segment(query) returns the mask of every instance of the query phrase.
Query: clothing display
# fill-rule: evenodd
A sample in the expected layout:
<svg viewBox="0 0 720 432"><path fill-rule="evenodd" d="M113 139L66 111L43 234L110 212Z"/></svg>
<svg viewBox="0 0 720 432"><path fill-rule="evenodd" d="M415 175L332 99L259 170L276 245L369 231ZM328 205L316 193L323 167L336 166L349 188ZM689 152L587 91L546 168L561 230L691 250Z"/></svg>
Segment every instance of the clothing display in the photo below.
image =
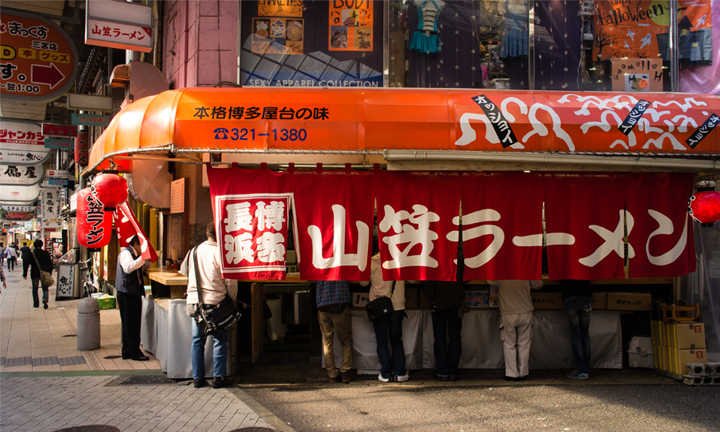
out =
<svg viewBox="0 0 720 432"><path fill-rule="evenodd" d="M446 5L442 0L415 0L418 12L418 26L411 39L409 49L428 54L432 54L440 52L442 50L438 28L438 22L442 8Z"/></svg>

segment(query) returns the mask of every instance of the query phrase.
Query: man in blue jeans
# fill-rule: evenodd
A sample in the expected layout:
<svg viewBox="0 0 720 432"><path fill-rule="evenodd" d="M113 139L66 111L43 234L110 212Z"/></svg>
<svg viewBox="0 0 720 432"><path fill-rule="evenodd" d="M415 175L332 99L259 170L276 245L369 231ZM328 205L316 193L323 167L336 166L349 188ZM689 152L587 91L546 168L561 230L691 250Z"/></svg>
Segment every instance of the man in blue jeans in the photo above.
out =
<svg viewBox="0 0 720 432"><path fill-rule="evenodd" d="M562 283L564 310L569 325L571 347L575 363L575 369L570 372L566 375L568 378L584 380L589 379L589 366L591 354L589 331L593 299L593 294L590 282L586 280L563 280Z"/></svg>
<svg viewBox="0 0 720 432"><path fill-rule="evenodd" d="M227 295L234 299L237 293L237 285L231 280L222 279L220 251L216 242L216 232L214 222L209 222L206 228L207 240L197 247L197 264L194 260L192 250L187 254L179 272L188 277L187 298L187 316L195 317L199 312L200 305L218 305ZM213 353L214 366L212 388L224 388L232 384L232 378L227 375L227 367L229 328L212 336L214 340ZM191 359L193 371L194 387L199 388L207 386L205 366L205 347L206 337L201 333L194 318L192 324L192 334ZM199 283L201 295L198 294L195 266L197 266L200 279Z"/></svg>

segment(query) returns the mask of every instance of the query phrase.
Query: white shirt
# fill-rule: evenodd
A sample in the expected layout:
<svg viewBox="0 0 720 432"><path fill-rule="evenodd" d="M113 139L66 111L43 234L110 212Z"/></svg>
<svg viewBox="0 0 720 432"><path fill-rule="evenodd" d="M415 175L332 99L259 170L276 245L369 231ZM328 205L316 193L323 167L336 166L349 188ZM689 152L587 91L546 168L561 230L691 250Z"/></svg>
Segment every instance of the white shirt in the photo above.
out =
<svg viewBox="0 0 720 432"><path fill-rule="evenodd" d="M544 285L541 280L537 281L519 280L504 280L496 281L488 280L489 284L498 286L498 299L500 311L502 315L517 314L532 312L534 310L530 290L533 289L538 289Z"/></svg>
<svg viewBox="0 0 720 432"><path fill-rule="evenodd" d="M393 292L393 281L383 281L382 274L382 269L380 261L380 255L377 254L372 257L371 264L371 281L362 281L359 283L363 286L371 285L369 296L369 300L372 301L380 297L390 297L392 301L394 311L405 310L405 281L395 281L395 287Z"/></svg>
<svg viewBox="0 0 720 432"><path fill-rule="evenodd" d="M136 260L132 253L125 247L118 256L118 261L123 271L127 274L129 274L137 270L143 266L147 260L139 256Z"/></svg>
<svg viewBox="0 0 720 432"><path fill-rule="evenodd" d="M201 281L202 300L202 304L213 305L220 303L227 295L234 299L237 294L237 285L231 280L222 278L221 267L221 258L220 251L216 242L208 240L197 246L197 257L198 261L197 266ZM188 277L187 298L186 300L187 304L197 304L201 302L198 300L197 285L195 276L194 263L191 250L186 256L182 264L179 272ZM192 260L193 266L189 265Z"/></svg>

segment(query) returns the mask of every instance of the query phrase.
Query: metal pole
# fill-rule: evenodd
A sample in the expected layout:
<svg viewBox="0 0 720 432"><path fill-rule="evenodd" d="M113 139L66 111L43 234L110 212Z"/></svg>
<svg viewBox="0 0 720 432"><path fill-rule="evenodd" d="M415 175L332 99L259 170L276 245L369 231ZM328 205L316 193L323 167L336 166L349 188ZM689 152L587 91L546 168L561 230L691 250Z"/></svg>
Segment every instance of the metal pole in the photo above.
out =
<svg viewBox="0 0 720 432"><path fill-rule="evenodd" d="M670 15L668 59L669 63L669 74L671 82L671 92L679 92L679 72L680 68L679 59L678 21L678 4L677 0L669 0Z"/></svg>
<svg viewBox="0 0 720 432"><path fill-rule="evenodd" d="M528 3L528 90L535 90L535 58L534 35L534 1L529 1Z"/></svg>

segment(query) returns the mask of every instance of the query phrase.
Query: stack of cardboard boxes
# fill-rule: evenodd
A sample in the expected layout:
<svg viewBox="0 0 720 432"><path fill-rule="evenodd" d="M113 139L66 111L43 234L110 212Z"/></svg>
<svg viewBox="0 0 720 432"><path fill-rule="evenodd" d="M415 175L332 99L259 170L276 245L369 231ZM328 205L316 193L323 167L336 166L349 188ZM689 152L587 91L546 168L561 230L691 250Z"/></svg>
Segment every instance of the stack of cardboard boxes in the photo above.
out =
<svg viewBox="0 0 720 432"><path fill-rule="evenodd" d="M687 363L707 363L706 355L705 334L704 324L696 321L688 322L674 322L652 321L652 336L656 369L673 373L680 376L688 374Z"/></svg>

